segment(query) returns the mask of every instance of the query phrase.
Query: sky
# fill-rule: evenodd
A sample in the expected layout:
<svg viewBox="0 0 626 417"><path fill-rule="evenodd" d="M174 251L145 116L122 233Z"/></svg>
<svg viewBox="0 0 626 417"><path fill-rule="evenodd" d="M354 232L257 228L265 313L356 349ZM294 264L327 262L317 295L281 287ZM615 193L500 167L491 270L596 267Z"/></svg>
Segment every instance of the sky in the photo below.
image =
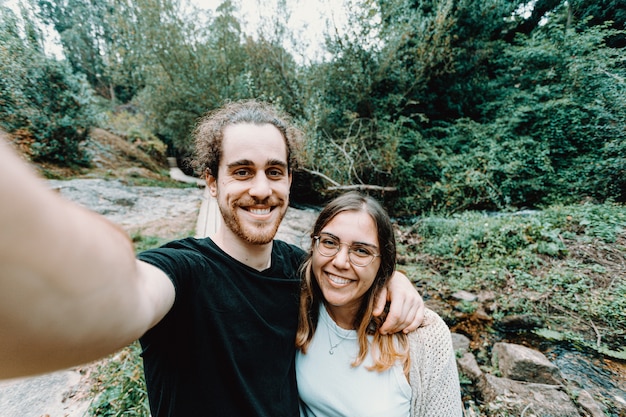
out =
<svg viewBox="0 0 626 417"><path fill-rule="evenodd" d="M340 29L346 20L345 11L345 0L287 0L287 7L292 11L288 24L289 28L297 34L301 35L310 46L306 52L307 57L312 58L320 52L327 21L334 22ZM232 0L239 6L242 22L246 23L244 31L249 34L254 34L262 21L276 12L277 0ZM200 7L215 10L223 0L189 0Z"/></svg>
<svg viewBox="0 0 626 417"><path fill-rule="evenodd" d="M346 20L345 11L345 0L287 0L287 6L291 11L288 27L310 45L303 55L310 59L314 59L316 55L321 54L323 38L327 22L332 20L340 29ZM244 31L250 35L254 35L262 21L276 13L278 0L232 0L239 6L240 14L240 20L244 24ZM221 4L223 0L188 0L200 8L214 10ZM49 33L50 38L45 47L48 53L58 55L54 50L60 47L55 46L54 33ZM0 0L0 4L3 3L17 11L18 0Z"/></svg>

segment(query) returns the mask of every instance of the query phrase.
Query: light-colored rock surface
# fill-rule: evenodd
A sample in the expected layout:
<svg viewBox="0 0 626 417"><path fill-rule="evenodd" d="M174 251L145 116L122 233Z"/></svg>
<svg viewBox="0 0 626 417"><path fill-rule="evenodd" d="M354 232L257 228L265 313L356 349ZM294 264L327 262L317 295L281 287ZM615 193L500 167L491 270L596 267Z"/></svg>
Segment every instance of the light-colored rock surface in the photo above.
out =
<svg viewBox="0 0 626 417"><path fill-rule="evenodd" d="M89 401L83 394L86 388L81 382L82 376L78 370L67 370L30 378L16 380L0 381L0 417L79 417L88 416Z"/></svg>

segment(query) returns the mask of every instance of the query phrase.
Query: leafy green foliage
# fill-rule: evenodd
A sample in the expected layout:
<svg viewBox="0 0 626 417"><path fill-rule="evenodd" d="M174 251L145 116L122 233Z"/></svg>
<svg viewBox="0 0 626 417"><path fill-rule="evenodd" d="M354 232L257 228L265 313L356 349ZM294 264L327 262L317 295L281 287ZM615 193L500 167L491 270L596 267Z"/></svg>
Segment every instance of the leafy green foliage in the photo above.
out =
<svg viewBox="0 0 626 417"><path fill-rule="evenodd" d="M92 377L92 394L95 398L90 407L90 415L100 417L124 416L143 417L149 417L150 413L142 363L140 358L141 348L137 341L102 363Z"/></svg>
<svg viewBox="0 0 626 417"><path fill-rule="evenodd" d="M467 209L504 209L508 207L534 207L555 202L576 202L590 197L602 201L609 199L624 201L624 143L626 79L620 50L604 47L604 41L615 32L598 25L578 33L567 31L559 24L547 24L531 38L519 38L516 44L500 49L501 53L491 61L492 81L481 80L482 88L489 89L490 98L475 108L480 112L480 119L458 118L453 122L433 121L432 127L420 128L422 140L434 148L432 160L420 160L420 164L436 167L441 174L429 182L418 182L402 190L404 202L397 207L411 207L417 212L429 209L452 211ZM423 150L407 148L401 155L418 176L422 169L409 160L416 150L422 154Z"/></svg>
<svg viewBox="0 0 626 417"><path fill-rule="evenodd" d="M154 134L152 128L145 115L139 112L133 107L127 106L113 110L104 110L100 112L99 123L101 127L125 139L134 144L153 159L162 164L166 163L167 146Z"/></svg>
<svg viewBox="0 0 626 417"><path fill-rule="evenodd" d="M23 38L17 17L8 9L1 7L0 12L0 93L0 126L10 132L19 131L19 136L25 137L32 142L31 151L34 160L54 162L63 165L86 165L89 161L80 148L80 142L84 140L93 119L90 109L91 96L82 78L73 74L66 64L45 56L35 35Z"/></svg>
<svg viewBox="0 0 626 417"><path fill-rule="evenodd" d="M134 69L132 60L127 56L130 52L124 48L129 46L120 35L125 28L117 28L113 12L124 7L120 2L110 1L87 2L78 0L29 0L37 17L41 19L43 23L51 25L59 35L64 54L75 73L82 74L97 94L110 100L128 102L142 85L140 74ZM131 20L133 15L126 18Z"/></svg>
<svg viewBox="0 0 626 417"><path fill-rule="evenodd" d="M335 58L309 72L317 92L308 111L310 139L304 156L309 169L328 179L320 183L327 185L369 184L398 186L395 198L386 197L395 214L415 214L430 211L456 212L469 209L503 210L508 208L535 207L556 202L575 202L589 198L624 201L624 104L626 75L621 50L606 46L618 33L607 25L585 25L572 29L566 4L556 1L538 2L530 15L522 17L523 2L486 3L469 0L457 3L392 0L364 3L354 9L349 30L326 41Z"/></svg>

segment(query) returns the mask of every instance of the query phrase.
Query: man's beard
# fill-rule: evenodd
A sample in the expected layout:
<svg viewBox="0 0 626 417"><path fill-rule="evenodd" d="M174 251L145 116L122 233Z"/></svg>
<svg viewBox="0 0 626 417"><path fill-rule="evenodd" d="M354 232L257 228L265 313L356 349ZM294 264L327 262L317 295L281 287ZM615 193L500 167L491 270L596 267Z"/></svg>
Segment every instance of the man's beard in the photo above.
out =
<svg viewBox="0 0 626 417"><path fill-rule="evenodd" d="M218 206L222 215L225 225L229 229L238 237L250 244L259 245L263 245L272 242L286 213L286 206L274 206L273 210L283 210L278 219L272 224L265 223L261 224L255 224L252 222L243 223L237 214L237 209L240 205L237 201L232 203L230 207L223 207L218 197Z"/></svg>

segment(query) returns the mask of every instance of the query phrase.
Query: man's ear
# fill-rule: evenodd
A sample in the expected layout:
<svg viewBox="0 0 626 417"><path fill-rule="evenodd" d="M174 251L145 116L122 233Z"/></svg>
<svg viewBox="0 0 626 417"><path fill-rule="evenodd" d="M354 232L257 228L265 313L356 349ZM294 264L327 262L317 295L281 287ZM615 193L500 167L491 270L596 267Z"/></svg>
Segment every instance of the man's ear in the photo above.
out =
<svg viewBox="0 0 626 417"><path fill-rule="evenodd" d="M207 170L205 173L205 178L206 184L212 197L217 197L217 179Z"/></svg>

